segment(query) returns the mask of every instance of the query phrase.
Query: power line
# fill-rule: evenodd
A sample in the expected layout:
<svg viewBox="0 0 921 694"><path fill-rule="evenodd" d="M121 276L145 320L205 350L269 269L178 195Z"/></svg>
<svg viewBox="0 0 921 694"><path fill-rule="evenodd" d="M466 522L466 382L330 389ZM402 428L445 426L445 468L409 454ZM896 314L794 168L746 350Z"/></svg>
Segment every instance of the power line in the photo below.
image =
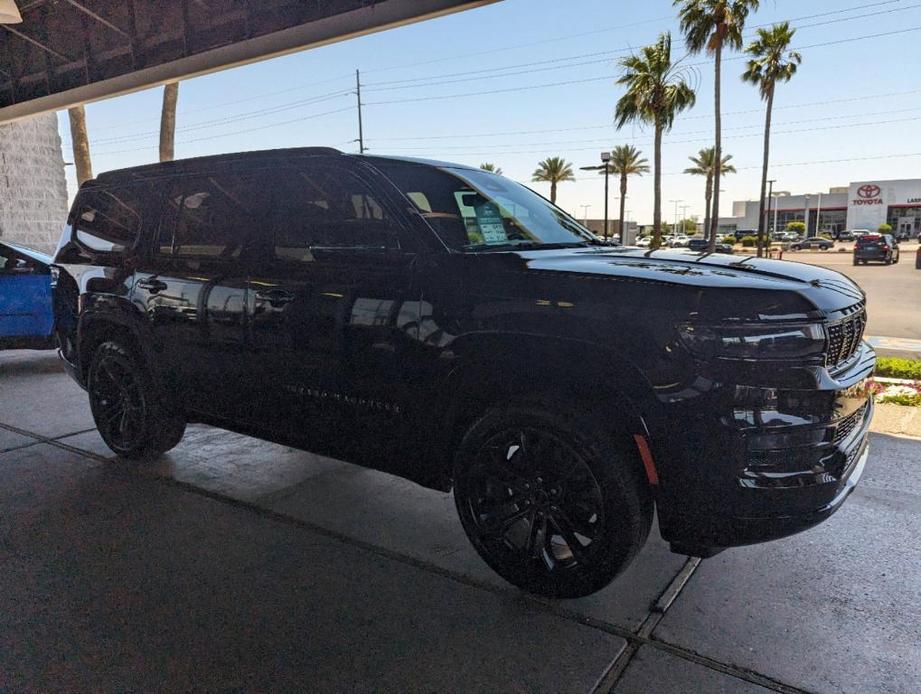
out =
<svg viewBox="0 0 921 694"><path fill-rule="evenodd" d="M611 75L604 75L584 79L545 83L490 90L418 97L372 102L366 102L365 106L387 105L440 100L525 91L553 87L588 83L609 80L613 79ZM921 30L921 25L904 29L867 35L801 46L797 50L804 50L897 35ZM746 56L736 56L728 58L723 58L724 63L734 60L745 60ZM707 61L687 65L687 67L709 65L713 61Z"/></svg>
<svg viewBox="0 0 921 694"><path fill-rule="evenodd" d="M614 128L613 122L602 125L592 125L563 128L486 132L445 133L440 135L420 136L410 136L387 138L375 138L375 142L418 141L426 141L444 139L456 139L460 137L492 137L579 131ZM774 107L775 111L860 101L873 100L892 97L912 95L921 93L921 89L860 96L784 105ZM723 116L753 113L764 114L764 107L749 109L723 112ZM713 118L712 114L683 117L681 121ZM829 117L839 119L877 114L861 113ZM915 109L903 109L898 111L888 111L878 113L896 113ZM761 127L760 122L756 127Z"/></svg>
<svg viewBox="0 0 921 694"><path fill-rule="evenodd" d="M548 146L561 146L566 145L567 141L557 142L518 143L507 147L522 146L542 146L541 150L524 150L512 151L495 149L479 151L462 150L462 148L440 147L439 151L452 151L455 155L472 156L538 154L545 153ZM808 128L801 128L786 130L772 130L772 136L823 131L834 129L838 130L857 127L875 126L917 121L916 116L907 118L894 119ZM697 139L676 140L670 139L665 142L668 146L679 144L690 144L710 142L710 138L695 138ZM756 132L747 134L729 135L726 139L741 139L755 137L762 137L763 133ZM567 147L568 151L574 152L581 151L594 151L598 146L577 148ZM601 143L609 140L584 140L582 141L569 141L569 143ZM652 140L633 143L648 146L652 144ZM405 148L397 148L397 150L402 150L431 149L429 148ZM811 119L800 123L809 123L824 119ZM697 131L703 134L710 131ZM746 126L751 128L756 126Z"/></svg>
<svg viewBox="0 0 921 694"><path fill-rule="evenodd" d="M276 107L266 108L213 120L199 122L177 128L177 132L186 132L214 127L230 123L257 118L331 100L352 94L351 90L345 90L303 100L280 105ZM159 130L154 130L109 138L95 139L93 143L100 143L105 144L123 142L151 137L159 134Z"/></svg>
<svg viewBox="0 0 921 694"><path fill-rule="evenodd" d="M629 46L622 48L505 66L403 79L366 84L366 92L387 91L456 83L514 76L608 62L610 56L635 50ZM802 29L855 20L869 17L921 8L921 2L909 6L894 8L799 26L797 29ZM787 20L794 21L805 18L818 17L852 11L857 8L846 9ZM879 5L887 5L903 0L887 0L889 1L861 7L871 7ZM583 58L594 58L598 56L609 56L605 58L570 63ZM518 70L532 67L536 69L530 70ZM492 75L483 73L501 73Z"/></svg>
<svg viewBox="0 0 921 694"><path fill-rule="evenodd" d="M313 119L321 117L353 110L354 106L347 107L310 115L288 120L240 130L203 137L189 139L177 142L177 144L186 144L210 140L258 131ZM104 155L131 152L146 151L157 146L156 144L142 147L118 150L114 150L92 151L93 155Z"/></svg>

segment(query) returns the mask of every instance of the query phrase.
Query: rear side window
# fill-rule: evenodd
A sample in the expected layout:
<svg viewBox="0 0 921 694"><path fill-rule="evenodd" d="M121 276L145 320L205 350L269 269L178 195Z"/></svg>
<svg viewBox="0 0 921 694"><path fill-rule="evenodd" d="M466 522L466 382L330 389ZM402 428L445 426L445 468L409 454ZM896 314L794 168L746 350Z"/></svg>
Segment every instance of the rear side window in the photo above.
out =
<svg viewBox="0 0 921 694"><path fill-rule="evenodd" d="M231 260L239 258L243 250L257 238L266 222L266 186L247 175L235 174L217 174L176 179L171 185L166 197L166 210L160 229L156 251L159 255L187 261L187 265L193 266L202 261L220 259Z"/></svg>
<svg viewBox="0 0 921 694"><path fill-rule="evenodd" d="M74 238L79 245L96 252L119 253L133 247L137 240L142 222L141 212L143 200L147 187L142 185L83 191L79 195L74 222Z"/></svg>

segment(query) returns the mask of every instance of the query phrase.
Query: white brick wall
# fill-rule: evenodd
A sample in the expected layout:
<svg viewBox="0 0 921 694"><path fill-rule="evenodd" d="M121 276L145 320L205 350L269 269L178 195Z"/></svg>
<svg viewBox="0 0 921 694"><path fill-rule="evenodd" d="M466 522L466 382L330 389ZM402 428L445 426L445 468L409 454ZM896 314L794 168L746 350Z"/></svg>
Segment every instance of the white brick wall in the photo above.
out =
<svg viewBox="0 0 921 694"><path fill-rule="evenodd" d="M48 253L52 252L56 246L68 212L66 181L56 114L49 113L27 120L0 125L0 238L18 243Z"/></svg>

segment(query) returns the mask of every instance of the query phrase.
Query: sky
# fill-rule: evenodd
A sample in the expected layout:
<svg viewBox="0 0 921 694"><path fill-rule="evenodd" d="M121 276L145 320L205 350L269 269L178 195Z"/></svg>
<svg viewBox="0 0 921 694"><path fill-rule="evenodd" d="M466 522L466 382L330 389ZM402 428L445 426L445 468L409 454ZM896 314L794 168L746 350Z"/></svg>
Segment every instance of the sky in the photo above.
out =
<svg viewBox="0 0 921 694"><path fill-rule="evenodd" d="M618 59L671 30L674 58L681 59L697 92L697 107L679 116L663 147L663 217L704 215L704 179L683 174L690 156L713 143L713 66L708 56L687 56L671 0L502 0L494 5L184 81L180 88L176 143L176 158L246 150L301 146L333 146L347 152L358 151L355 70L361 71L365 143L370 153L432 158L475 165L491 161L507 175L549 196L549 184L529 182L539 160L558 155L573 163L578 180L560 185L558 204L577 217L602 218L604 209L603 176L577 168L600 163L600 153L620 144L634 144L652 161L652 131L632 124L619 131L613 125L614 106L624 90L617 85ZM789 19L797 30L794 43L804 60L792 82L777 87L770 177L777 179L775 190L814 194L855 181L921 177L921 63L921 0L762 0L761 9L749 18L747 39L757 26ZM156 161L162 87L87 104L88 130L95 173ZM739 171L723 180L721 215L731 215L733 201L758 199L765 108L755 88L739 80L745 64L741 53L724 57L723 98L723 147ZM626 219L651 224L653 201L652 175L630 178ZM72 161L68 119L65 111L58 115L65 161ZM618 215L617 185L611 182L611 219ZM67 168L71 196L76 188L73 166Z"/></svg>

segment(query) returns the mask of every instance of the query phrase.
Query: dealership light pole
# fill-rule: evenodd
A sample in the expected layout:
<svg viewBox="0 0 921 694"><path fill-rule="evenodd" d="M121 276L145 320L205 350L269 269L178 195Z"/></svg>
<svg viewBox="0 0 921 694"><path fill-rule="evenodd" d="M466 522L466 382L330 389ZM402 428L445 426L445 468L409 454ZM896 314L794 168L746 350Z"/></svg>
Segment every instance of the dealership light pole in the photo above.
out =
<svg viewBox="0 0 921 694"><path fill-rule="evenodd" d="M598 166L592 166L580 167L580 170L593 171L603 171L605 179L604 202L604 239L608 240L609 218L609 176L611 172L609 163L612 157L611 152L602 152L601 157L602 165Z"/></svg>
<svg viewBox="0 0 921 694"><path fill-rule="evenodd" d="M588 209L593 205L589 204L583 204L579 206L583 208L583 221L585 227L586 225L587 228L588 217L587 215Z"/></svg>
<svg viewBox="0 0 921 694"><path fill-rule="evenodd" d="M818 236L821 230L820 224L820 220L822 205L822 193L819 191L818 196L816 215L816 235Z"/></svg>
<svg viewBox="0 0 921 694"><path fill-rule="evenodd" d="M805 228L805 238L809 238L810 234L809 230L810 226L809 213L809 209L810 195L807 194L804 196L805 200L804 216Z"/></svg>

